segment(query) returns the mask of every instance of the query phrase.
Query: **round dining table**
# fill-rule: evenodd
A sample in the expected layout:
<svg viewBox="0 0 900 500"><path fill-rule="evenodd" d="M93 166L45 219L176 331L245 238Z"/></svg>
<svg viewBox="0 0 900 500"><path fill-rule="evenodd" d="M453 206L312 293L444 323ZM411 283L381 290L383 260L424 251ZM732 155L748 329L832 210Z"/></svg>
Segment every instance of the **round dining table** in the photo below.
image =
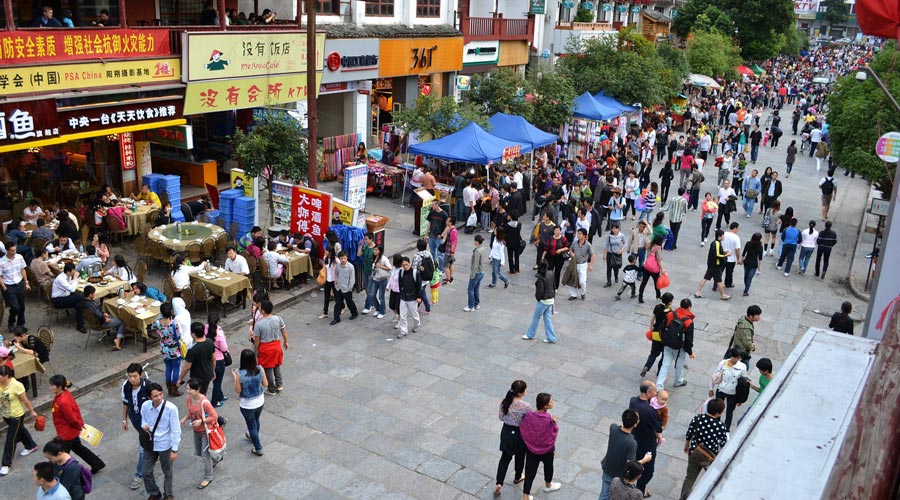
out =
<svg viewBox="0 0 900 500"><path fill-rule="evenodd" d="M160 242L164 246L169 249L178 252L184 252L190 244L195 242L200 243L204 240L210 238L216 239L221 234L225 232L224 229L211 223L193 222L180 223L180 233L179 230L179 223L174 223L157 227L153 229L148 233L148 237L152 240Z"/></svg>

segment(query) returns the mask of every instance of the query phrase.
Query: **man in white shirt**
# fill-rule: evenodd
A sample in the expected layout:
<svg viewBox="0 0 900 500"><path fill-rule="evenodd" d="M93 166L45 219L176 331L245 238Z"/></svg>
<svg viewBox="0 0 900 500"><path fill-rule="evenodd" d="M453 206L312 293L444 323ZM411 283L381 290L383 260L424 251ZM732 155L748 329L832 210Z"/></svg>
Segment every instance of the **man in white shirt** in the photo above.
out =
<svg viewBox="0 0 900 500"><path fill-rule="evenodd" d="M734 197L736 200L736 193L733 188L731 188L729 180L725 180L719 189L717 195L718 207L718 213L716 225L716 230L721 229L721 222L724 217L726 224L730 223L730 211L728 202L729 198Z"/></svg>
<svg viewBox="0 0 900 500"><path fill-rule="evenodd" d="M236 249L230 245L226 247L226 252L225 271L232 272L245 276L249 276L250 272L248 264L245 258L236 252ZM241 292L236 295L236 304L240 305L244 308L246 308L246 292Z"/></svg>
<svg viewBox="0 0 900 500"><path fill-rule="evenodd" d="M822 212L822 216L823 220L828 220L828 216L831 202L835 199L837 193L837 189L834 177L834 170L832 169L827 171L826 176L821 179L818 184L821 192Z"/></svg>
<svg viewBox="0 0 900 500"><path fill-rule="evenodd" d="M174 498L173 477L173 463L177 458L178 449L181 439L181 429L177 405L164 400L162 387L157 383L150 383L150 400L144 402L141 408L141 421L143 430L152 434L153 451L145 451L142 469L145 489L150 498ZM158 486L154 474L154 470L158 460L164 476L163 492Z"/></svg>
<svg viewBox="0 0 900 500"><path fill-rule="evenodd" d="M25 326L25 292L32 290L26 273L27 264L22 256L17 254L17 246L14 241L7 247L5 256L0 259L0 286L6 305L9 309L8 328L10 333L15 326Z"/></svg>
<svg viewBox="0 0 900 500"><path fill-rule="evenodd" d="M521 170L516 170L513 176L513 182L517 187L518 191L524 189L524 175Z"/></svg>
<svg viewBox="0 0 900 500"><path fill-rule="evenodd" d="M724 233L722 244L722 251L730 252L726 259L724 284L726 288L733 288L733 277L734 269L736 264L742 264L741 247L741 240L738 234L739 226L739 222L734 222L729 224L729 230Z"/></svg>
<svg viewBox="0 0 900 500"><path fill-rule="evenodd" d="M37 200L31 200L28 206L24 208L23 213L23 218L25 221L33 223L37 219L44 214Z"/></svg>
<svg viewBox="0 0 900 500"><path fill-rule="evenodd" d="M82 293L77 291L78 285L78 272L74 264L70 262L65 264L63 272L56 276L53 282L51 290L51 302L54 308L61 309L66 309L71 308L75 310L76 316L76 329L81 332L85 333L82 310L78 306L84 298Z"/></svg>
<svg viewBox="0 0 900 500"><path fill-rule="evenodd" d="M475 211L475 205L479 195L478 190L473 186L474 180L469 179L467 186L463 189L463 198L465 206L465 220L463 221L466 225L470 215Z"/></svg>
<svg viewBox="0 0 900 500"><path fill-rule="evenodd" d="M822 138L822 130L818 126L814 125L809 135L810 141L809 157L813 157L818 145Z"/></svg>

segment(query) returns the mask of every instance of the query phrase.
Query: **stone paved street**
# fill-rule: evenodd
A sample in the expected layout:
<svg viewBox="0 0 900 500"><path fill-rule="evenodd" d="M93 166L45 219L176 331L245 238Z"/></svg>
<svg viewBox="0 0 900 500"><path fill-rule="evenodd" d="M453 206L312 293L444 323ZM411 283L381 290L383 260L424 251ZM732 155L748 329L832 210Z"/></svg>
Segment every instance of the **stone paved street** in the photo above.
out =
<svg viewBox="0 0 900 500"><path fill-rule="evenodd" d="M595 500L600 490L600 462L605 452L609 423L617 422L629 399L638 393L639 370L650 348L644 336L653 304L652 289L645 294L646 305L633 300L613 301L613 289L603 289L605 266L600 259L589 278L588 301L566 302L567 290L560 290L554 322L560 342L555 345L520 340L533 312L533 249L522 255L522 272L507 290L481 288L481 310L463 313L472 237L461 234L456 284L441 288L440 301L419 331L398 342L391 321L365 316L333 326L316 318L322 307L319 291L281 313L288 325L291 349L286 353L284 394L267 399L262 419L263 458L251 455L233 390L222 412L228 419L229 454L215 470L216 480L202 492L195 488L203 472L187 434L176 467L177 498L255 499L416 499L491 498L497 462L500 425L496 407L513 379L526 380L530 403L540 391L553 394L560 425L555 464L562 490L547 495L536 489L535 498ZM828 316L845 300L853 301L858 317L864 315L865 305L851 297L845 283L849 261L869 186L864 180L837 176L838 198L832 211L839 240L827 280L775 271L773 257L766 257L748 298L741 297L738 287L734 299L723 303L706 290L707 298L695 300L697 359L689 361L688 386L671 390L670 421L657 460L655 476L649 486L657 499L677 499L687 463L681 449L688 421L705 398L709 377L726 347L736 320L753 303L762 307L754 358L771 357L777 369L807 326L827 327ZM109 466L95 478L92 499L138 499L145 494L128 490L136 459L137 434L120 430L119 384L108 384L78 398L87 422L107 432L98 450ZM699 213L689 212L681 232L679 250L663 255L677 301L691 295L704 270L707 248L699 246ZM803 156L784 185L783 205L794 207L802 229L811 218L820 221L818 182L824 172L815 173L815 160ZM32 499L31 466L41 457L16 458L11 474L0 480L0 498ZM756 169L771 165L781 172L789 135L778 149L763 148ZM761 215L746 219L741 212L733 220L740 222L743 242L759 230ZM247 346L245 327L228 332L232 354ZM521 490L513 486L509 472L502 499L521 499ZM714 168L708 168L704 190L714 191ZM154 358L151 379L162 380L161 364ZM37 439L42 446L54 434L50 425ZM738 267L736 284L744 273ZM387 254L398 250L389 243Z"/></svg>

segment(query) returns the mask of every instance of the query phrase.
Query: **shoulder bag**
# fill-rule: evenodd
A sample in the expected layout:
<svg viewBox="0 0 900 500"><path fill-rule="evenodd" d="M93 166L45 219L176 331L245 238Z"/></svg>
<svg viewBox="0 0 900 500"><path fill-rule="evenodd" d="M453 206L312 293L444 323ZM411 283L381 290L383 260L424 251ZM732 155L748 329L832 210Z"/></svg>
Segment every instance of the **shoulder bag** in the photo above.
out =
<svg viewBox="0 0 900 500"><path fill-rule="evenodd" d="M165 405L167 401L163 400L161 404L161 409L152 430L148 432L142 428L139 429L139 442L142 448L146 451L153 452L153 441L155 433L161 420L162 415L166 409Z"/></svg>
<svg viewBox="0 0 900 500"><path fill-rule="evenodd" d="M651 251L644 263L644 270L652 274L656 274L660 272L659 264L656 256L656 252L651 249Z"/></svg>
<svg viewBox="0 0 900 500"><path fill-rule="evenodd" d="M714 461L716 454L714 453L701 443L698 443L690 454L689 457L692 462L705 469L707 467Z"/></svg>
<svg viewBox="0 0 900 500"><path fill-rule="evenodd" d="M201 419L204 425L204 429L208 440L208 451L215 465L225 458L226 440L224 432L221 426L217 423L210 427L206 422L207 413L203 410L203 404L209 404L212 409L211 403L205 399L201 402Z"/></svg>

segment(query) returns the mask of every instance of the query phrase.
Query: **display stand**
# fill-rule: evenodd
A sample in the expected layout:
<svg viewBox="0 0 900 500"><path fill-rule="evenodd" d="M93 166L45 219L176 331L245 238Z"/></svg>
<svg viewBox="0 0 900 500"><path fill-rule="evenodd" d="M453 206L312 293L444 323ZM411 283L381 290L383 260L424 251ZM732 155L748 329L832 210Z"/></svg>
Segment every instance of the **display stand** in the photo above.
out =
<svg viewBox="0 0 900 500"><path fill-rule="evenodd" d="M415 190L416 197L414 197L414 225L413 234L421 237L427 234L429 225L427 217L431 209L430 207L431 201L435 197L429 191L423 188L419 188Z"/></svg>
<svg viewBox="0 0 900 500"><path fill-rule="evenodd" d="M355 162L356 154L356 148L359 142L359 133L355 133L338 136L323 138L323 163L320 176L320 180L325 181L336 180L341 173L343 167L346 162Z"/></svg>

